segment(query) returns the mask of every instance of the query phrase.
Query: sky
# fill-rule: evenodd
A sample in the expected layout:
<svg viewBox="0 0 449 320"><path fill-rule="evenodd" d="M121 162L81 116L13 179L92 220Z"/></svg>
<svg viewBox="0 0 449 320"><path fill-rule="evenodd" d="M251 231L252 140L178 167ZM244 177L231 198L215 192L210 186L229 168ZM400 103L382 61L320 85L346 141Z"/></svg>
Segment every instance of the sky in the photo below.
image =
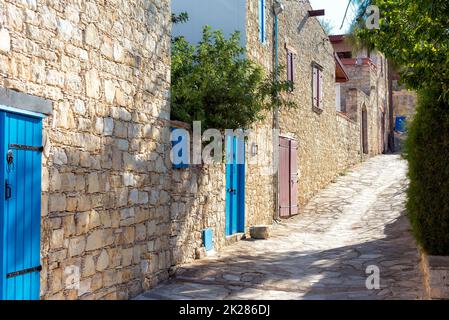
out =
<svg viewBox="0 0 449 320"><path fill-rule="evenodd" d="M348 2L348 0L309 0L314 10L321 9L326 9L326 14L323 18L327 20L332 24L333 30L332 34L342 34L346 33L349 29L350 23L355 15L356 6L352 4L348 11L348 15L345 21L345 23L342 29L340 29L343 19Z"/></svg>

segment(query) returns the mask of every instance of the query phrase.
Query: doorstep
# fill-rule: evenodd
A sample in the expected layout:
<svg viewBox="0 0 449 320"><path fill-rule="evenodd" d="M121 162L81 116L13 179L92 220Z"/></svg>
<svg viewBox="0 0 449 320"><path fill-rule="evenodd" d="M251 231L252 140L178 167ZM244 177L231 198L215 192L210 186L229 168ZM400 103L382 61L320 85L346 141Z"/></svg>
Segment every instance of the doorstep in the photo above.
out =
<svg viewBox="0 0 449 320"><path fill-rule="evenodd" d="M246 239L246 234L244 233L238 233L230 236L226 236L225 241L225 246L228 246L238 242L244 239Z"/></svg>
<svg viewBox="0 0 449 320"><path fill-rule="evenodd" d="M432 256L428 255L420 248L421 258L421 268L423 273L424 279L424 284L426 296L427 299L436 300L445 300L449 299L449 256Z"/></svg>

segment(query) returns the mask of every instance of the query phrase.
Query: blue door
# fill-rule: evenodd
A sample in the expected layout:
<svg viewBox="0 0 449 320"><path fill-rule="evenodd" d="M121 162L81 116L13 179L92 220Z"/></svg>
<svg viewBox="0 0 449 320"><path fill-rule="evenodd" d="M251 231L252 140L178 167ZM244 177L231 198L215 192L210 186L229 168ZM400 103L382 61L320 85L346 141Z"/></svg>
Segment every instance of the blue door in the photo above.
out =
<svg viewBox="0 0 449 320"><path fill-rule="evenodd" d="M42 119L10 113L0 111L0 232L0 298L4 300L29 300L39 299L40 271L40 233L41 199L41 169L42 137Z"/></svg>
<svg viewBox="0 0 449 320"><path fill-rule="evenodd" d="M226 236L232 235L238 233L243 233L245 230L245 146L244 139L233 136L226 136L226 143L227 156L226 169Z"/></svg>

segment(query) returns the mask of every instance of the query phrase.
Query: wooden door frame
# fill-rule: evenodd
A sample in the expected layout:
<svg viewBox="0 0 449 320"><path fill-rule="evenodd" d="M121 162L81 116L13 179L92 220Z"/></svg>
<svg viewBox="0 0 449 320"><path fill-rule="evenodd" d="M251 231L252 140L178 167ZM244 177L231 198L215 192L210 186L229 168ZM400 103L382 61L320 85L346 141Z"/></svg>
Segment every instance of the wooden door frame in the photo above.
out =
<svg viewBox="0 0 449 320"><path fill-rule="evenodd" d="M237 159L233 159L233 163L231 164L226 163L226 169L225 173L226 177L226 183L225 187L226 189L225 212L225 236L231 236L235 234L244 233L245 231L245 224L246 214L245 207L246 177L245 178L246 171L246 148L245 141L243 141L243 164L238 164ZM234 203L230 202L232 199L229 194L229 181L232 188L234 182L237 184L236 189L237 193L235 199L237 202L234 207ZM234 154L236 152L237 146L236 136L232 136L233 140L232 144ZM235 214L237 215L236 220L236 226L232 224L234 208L236 210ZM233 170L233 175L229 177L229 169ZM226 139L226 148L230 142ZM233 232L233 227L236 228L236 232Z"/></svg>
<svg viewBox="0 0 449 320"><path fill-rule="evenodd" d="M5 181L9 178L6 173L5 155L12 146L8 144L7 139L10 139L5 126L6 124L6 117L10 115L18 117L30 122L34 119L39 126L40 132L40 137L39 148L42 144L43 124L42 119L46 117L43 115L28 111L7 107L0 105L0 127L2 131L0 137L0 198L0 214L1 212L0 221L0 275L1 279L0 294L0 300L7 297L5 286L8 272L5 259L5 235L4 231L6 227L5 222L6 199L5 198ZM28 152L37 152L41 153L39 157L40 168L37 176L39 177L39 187L38 204L36 207L39 212L38 219L38 234L34 234L38 240L38 254L35 258L39 260L39 266L35 265L31 266L30 269L18 270L13 271L14 273L23 271L29 273L41 273L41 244L42 227L41 223L42 215L41 209L42 193L41 187L42 179L42 149L37 150L26 151ZM37 275L38 279L37 282L38 290L37 297L32 299L39 299L41 286L40 275ZM37 250L36 250L30 259L32 259ZM33 238L29 241L33 244ZM15 274L12 276L20 276Z"/></svg>

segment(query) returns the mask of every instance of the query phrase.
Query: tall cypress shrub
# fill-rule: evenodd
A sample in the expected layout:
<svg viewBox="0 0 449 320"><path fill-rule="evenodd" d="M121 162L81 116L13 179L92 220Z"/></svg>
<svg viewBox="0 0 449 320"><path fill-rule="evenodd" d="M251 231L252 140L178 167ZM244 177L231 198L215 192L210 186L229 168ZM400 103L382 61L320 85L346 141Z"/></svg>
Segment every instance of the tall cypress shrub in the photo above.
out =
<svg viewBox="0 0 449 320"><path fill-rule="evenodd" d="M409 173L410 185L408 191L408 199L407 208L416 238L426 252L432 255L449 255L449 104L441 98L441 88L422 89L419 95L419 104L416 116L409 129L409 135L406 145L406 154L409 164Z"/></svg>

